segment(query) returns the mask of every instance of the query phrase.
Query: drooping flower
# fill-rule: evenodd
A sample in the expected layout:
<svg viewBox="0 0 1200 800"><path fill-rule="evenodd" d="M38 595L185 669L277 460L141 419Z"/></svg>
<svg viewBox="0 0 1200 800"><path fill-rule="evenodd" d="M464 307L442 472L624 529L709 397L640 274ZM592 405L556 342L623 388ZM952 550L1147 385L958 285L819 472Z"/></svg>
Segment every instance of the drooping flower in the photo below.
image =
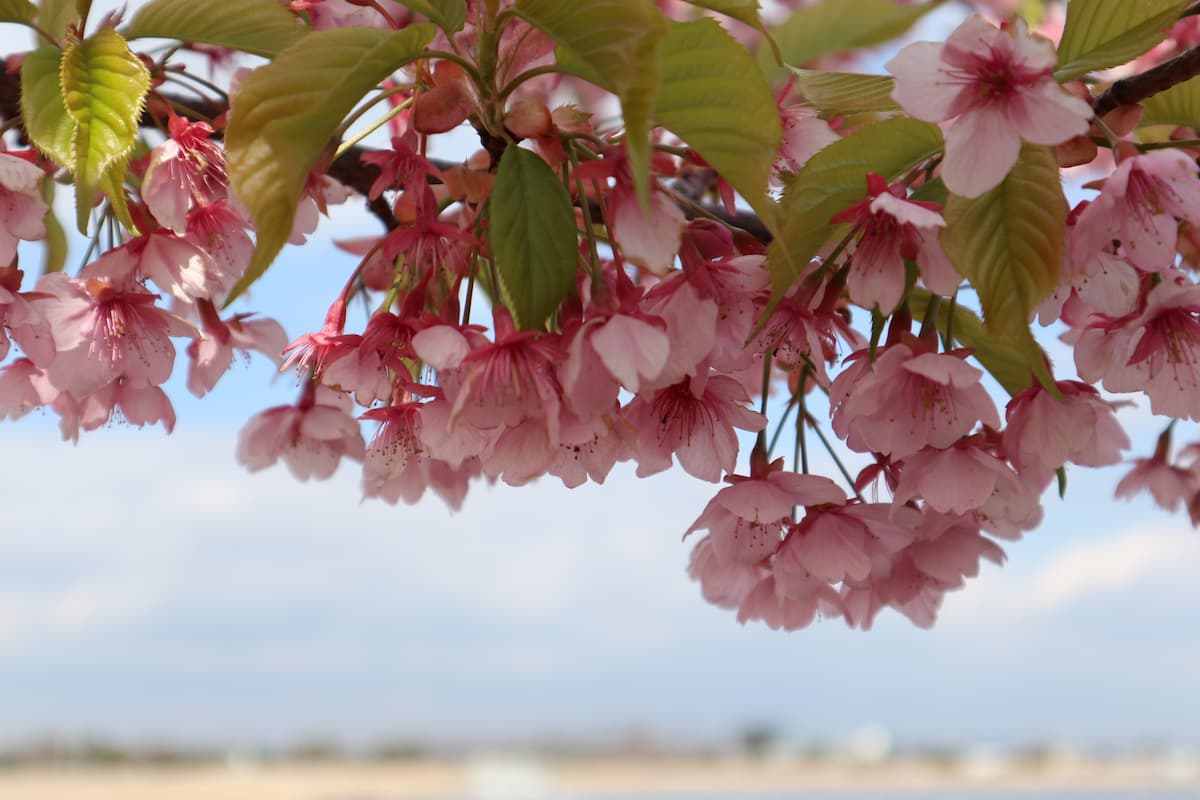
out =
<svg viewBox="0 0 1200 800"><path fill-rule="evenodd" d="M885 66L896 78L893 97L911 117L933 123L953 120L946 131L946 144L942 175L946 185L955 194L973 198L998 185L1017 161L1022 141L1054 146L1087 132L1092 114L1089 104L1062 89L1052 74L1058 60L1051 42L1028 35L1023 20L998 29L977 15L972 15L943 44L920 42L908 45Z"/></svg>
<svg viewBox="0 0 1200 800"><path fill-rule="evenodd" d="M913 346L901 342L879 349L872 364L866 351L860 351L849 358L856 362L835 378L830 389L830 401L833 408L832 424L836 433L845 439L852 449L862 452L879 452L899 460L927 446L946 448L971 431L978 422L998 430L1001 423L994 404L981 383L982 371L965 363L963 352L938 353L925 351L914 340Z"/></svg>
<svg viewBox="0 0 1200 800"><path fill-rule="evenodd" d="M1179 218L1200 226L1200 182L1195 161L1183 151L1164 149L1125 158L1107 180L1099 196L1084 208L1078 219L1076 235L1071 237L1072 257L1079 261L1094 258L1109 242L1120 241L1122 254L1137 267L1148 272L1161 271L1173 266L1177 250Z"/></svg>
<svg viewBox="0 0 1200 800"><path fill-rule="evenodd" d="M365 447L358 423L348 412L350 404L343 396L308 381L299 403L271 408L251 418L240 433L237 458L252 473L270 466L282 458L296 479L304 481L314 478L321 480L331 477L342 458L362 461Z"/></svg>
<svg viewBox="0 0 1200 800"><path fill-rule="evenodd" d="M671 468L673 453L685 471L700 479L715 482L725 473L731 472L736 465L738 446L735 429L757 432L765 426L766 418L744 406L750 399L742 385L726 375L712 374L686 379L648 395L643 391L624 410L624 419L637 431L638 475L644 477Z"/></svg>
<svg viewBox="0 0 1200 800"><path fill-rule="evenodd" d="M187 231L187 214L194 207L203 207L224 198L227 192L227 178L224 150L211 139L213 128L205 122L192 122L171 113L168 130L170 138L151 151L140 190L147 207L160 224L180 235Z"/></svg>
<svg viewBox="0 0 1200 800"><path fill-rule="evenodd" d="M938 295L953 295L961 279L941 248L937 232L946 225L939 204L908 199L902 184L890 186L879 174L871 173L867 176L869 198L834 216L831 221L835 223L845 222L861 226L861 235L857 242L847 278L847 287L853 300L866 308L876 307L886 315L896 308L904 292L906 276L904 258L918 263L925 285Z"/></svg>
<svg viewBox="0 0 1200 800"><path fill-rule="evenodd" d="M1106 466L1120 461L1120 451L1130 447L1130 441L1114 415L1115 405L1102 399L1098 391L1088 384L1077 381L1060 381L1055 384L1063 398L1055 398L1038 383L1012 397L1006 409L1007 425L1003 433L1004 448L1009 459L1020 473L1043 487L1057 469L1068 462L1089 467Z"/></svg>
<svg viewBox="0 0 1200 800"><path fill-rule="evenodd" d="M39 307L49 296L36 292L20 292L24 271L15 268L0 266L0 362L6 357L10 348L9 336L16 342L31 361L41 367L47 366L54 357L55 349L52 332Z"/></svg>
<svg viewBox="0 0 1200 800"><path fill-rule="evenodd" d="M18 240L35 241L43 239L46 235L44 219L49 207L40 193L40 183L44 175L43 171L25 159L8 153L0 152L0 266L10 265L15 257Z"/></svg>
<svg viewBox="0 0 1200 800"><path fill-rule="evenodd" d="M43 303L43 310L53 332L57 354L48 371L54 385L81 398L121 375L136 383L160 385L171 375L176 351L169 337L197 337L198 331L180 318L155 305L158 296L135 287L120 288L96 278L81 283L59 272L44 276L38 283L38 289L54 296Z"/></svg>
<svg viewBox="0 0 1200 800"><path fill-rule="evenodd" d="M278 364L282 361L281 353L287 341L286 333L279 323L269 318L254 318L253 314L236 314L226 320L220 320L214 305L208 301L200 301L199 307L204 337L189 344L187 352L189 358L188 389L199 398L211 390L232 364L234 349L247 353L252 350L258 351Z"/></svg>
<svg viewBox="0 0 1200 800"><path fill-rule="evenodd" d="M731 476L731 484L720 490L684 535L700 530L708 530L715 558L722 564L755 564L772 555L780 545L782 532L791 521L794 506L842 505L846 499L845 493L828 478L794 473L782 469L782 460L778 460L765 468L752 470L752 476Z"/></svg>

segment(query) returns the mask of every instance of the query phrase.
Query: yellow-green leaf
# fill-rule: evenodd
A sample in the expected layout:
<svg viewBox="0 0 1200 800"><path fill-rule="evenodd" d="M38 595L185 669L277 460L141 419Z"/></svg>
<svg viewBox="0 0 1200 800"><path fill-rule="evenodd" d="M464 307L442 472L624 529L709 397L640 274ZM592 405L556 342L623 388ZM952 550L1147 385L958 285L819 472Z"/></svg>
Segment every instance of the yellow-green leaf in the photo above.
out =
<svg viewBox="0 0 1200 800"><path fill-rule="evenodd" d="M497 265L501 294L519 328L540 329L573 287L579 259L576 221L570 198L561 181L536 153L511 145L502 156L489 202L489 224L491 251Z"/></svg>
<svg viewBox="0 0 1200 800"><path fill-rule="evenodd" d="M26 24L32 22L36 17L37 9L30 0L0 0L0 22L4 22Z"/></svg>
<svg viewBox="0 0 1200 800"><path fill-rule="evenodd" d="M820 250L834 232L830 218L867 196L867 174L873 172L891 180L938 153L944 146L940 130L937 126L904 117L894 117L867 126L828 146L813 156L787 185L784 194L781 233L771 244L769 256L774 299L778 300L789 288L799 273Z"/></svg>
<svg viewBox="0 0 1200 800"><path fill-rule="evenodd" d="M47 232L43 242L46 248L43 263L43 274L47 274L61 271L65 264L69 248L65 231L54 209L54 202L56 190L55 181L47 179L42 181L42 195L48 207L44 222Z"/></svg>
<svg viewBox="0 0 1200 800"><path fill-rule="evenodd" d="M777 62L782 64L783 56L774 39L762 20L760 14L760 3L756 0L686 0L689 4L714 11L739 21L763 33L765 37L764 41L772 50Z"/></svg>
<svg viewBox="0 0 1200 800"><path fill-rule="evenodd" d="M61 42L64 38L69 25L79 20L76 3L72 0L39 0L38 7L37 22L40 28L55 37L55 42Z"/></svg>
<svg viewBox="0 0 1200 800"><path fill-rule="evenodd" d="M1057 80L1065 81L1093 71L1121 65L1149 50L1163 40L1190 0L1070 0L1063 34L1058 50L1059 66L1055 73Z"/></svg>
<svg viewBox="0 0 1200 800"><path fill-rule="evenodd" d="M24 128L35 146L45 155L67 169L74 169L74 147L75 123L67 111L60 88L60 74L63 52L55 47L46 47L28 53L24 59L21 72L21 109Z"/></svg>
<svg viewBox="0 0 1200 800"><path fill-rule="evenodd" d="M899 107L891 97L895 80L889 76L872 75L812 70L792 68L796 87L808 102L828 117L844 116L851 114L895 111Z"/></svg>
<svg viewBox="0 0 1200 800"><path fill-rule="evenodd" d="M397 0L402 4L426 17L439 27L448 32L455 32L461 29L465 22L467 14L467 8L465 0Z"/></svg>
<svg viewBox="0 0 1200 800"><path fill-rule="evenodd" d="M950 196L944 212L947 223L941 238L945 251L960 272L973 285L980 302L988 334L996 340L1012 346L1028 356L1030 370L1041 365L1029 327L1034 308L1057 288L1068 208L1061 184L1060 172L1051 148L1025 145L1017 163L1001 184L978 198Z"/></svg>
<svg viewBox="0 0 1200 800"><path fill-rule="evenodd" d="M823 0L799 8L786 20L771 31L782 53L786 64L799 67L804 66L825 55L881 44L900 36L925 14L941 4L942 0L913 5L902 4L892 0ZM768 47L759 50L759 64L768 76L774 78L783 71L774 64Z"/></svg>
<svg viewBox="0 0 1200 800"><path fill-rule="evenodd" d="M1040 364L1048 382L1049 376L1031 335L1023 347L997 339L988 332L982 320L971 310L961 305L941 302L937 310L936 328L944 335L949 333L957 344L971 348L975 359L1005 390L1014 395L1032 385L1032 368ZM911 287L908 296L909 307L914 319L923 319L931 296L928 291L920 287Z"/></svg>
<svg viewBox="0 0 1200 800"><path fill-rule="evenodd" d="M73 144L77 205L77 227L86 235L88 217L98 191L102 188L112 192L111 170L122 174L137 137L139 122L150 80L148 69L130 50L124 38L113 29L102 29L89 39L71 42L64 52L60 70L60 78L65 106L76 125ZM118 209L124 205L123 192L109 196Z"/></svg>
<svg viewBox="0 0 1200 800"><path fill-rule="evenodd" d="M782 139L782 129L774 96L752 57L715 20L705 19L687 23L671 23L661 50L662 83L654 108L654 118L693 148L738 191L770 227L775 213L775 203L767 195L771 168Z"/></svg>
<svg viewBox="0 0 1200 800"><path fill-rule="evenodd" d="M435 34L433 26L424 23L396 31L362 28L345 28L314 32L279 54L275 60L246 76L233 100L233 110L226 133L227 163L231 184L253 217L257 235L257 246L246 273L230 293L229 303L262 275L289 238L298 201L311 168L346 115L367 92L398 69L418 57Z"/></svg>
<svg viewBox="0 0 1200 800"><path fill-rule="evenodd" d="M560 0L517 0L515 9L523 18L549 35L586 69L588 75L601 86L615 93L620 98L626 133L626 148L631 164L635 186L644 205L649 201L649 137L651 113L660 84L659 47L667 32L667 20L651 0L590 0L586 3L564 2Z"/></svg>
<svg viewBox="0 0 1200 800"><path fill-rule="evenodd" d="M1157 94L1142 102L1143 112L1139 126L1164 125L1180 125L1192 127L1200 127L1200 78L1193 78L1176 85L1165 91Z"/></svg>
<svg viewBox="0 0 1200 800"><path fill-rule="evenodd" d="M235 11L231 10L228 0L153 0L137 12L126 31L128 38L164 38L226 47L265 57L272 57L293 44L307 33L307 27L276 0L239 0Z"/></svg>

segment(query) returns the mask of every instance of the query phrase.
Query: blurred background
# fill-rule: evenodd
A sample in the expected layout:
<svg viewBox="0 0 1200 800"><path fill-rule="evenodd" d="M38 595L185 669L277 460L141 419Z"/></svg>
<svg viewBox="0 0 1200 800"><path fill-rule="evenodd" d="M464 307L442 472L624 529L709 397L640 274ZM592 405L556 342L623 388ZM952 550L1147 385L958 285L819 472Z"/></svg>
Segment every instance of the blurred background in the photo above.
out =
<svg viewBox="0 0 1200 800"><path fill-rule="evenodd" d="M344 468L325 484L297 484L282 466L250 476L233 460L238 431L250 414L295 399L297 379L258 359L236 365L204 402L185 392L183 361L168 389L180 419L174 435L117 426L62 444L53 415L32 414L0 432L0 798L165 798L633 797L660 791L713 796L886 796L960 791L960 786L1083 791L1088 796L1179 798L1200 796L1200 534L1141 499L1117 505L1110 496L1121 471L1072 470L1067 498L1046 497L1046 523L961 592L948 596L938 627L926 632L887 612L869 634L822 622L794 635L738 625L731 614L707 605L684 573L691 545L679 539L716 489L675 471L642 481L620 464L606 484L569 491L548 481L520 489L475 487L459 514L430 497L414 508L362 501L355 471ZM291 337L316 328L352 263L333 240L377 233L371 219L351 200L304 248L289 248L246 305L280 319ZM1142 408L1120 413L1139 454L1148 453L1161 426ZM963 12L952 4L923 23L931 31L953 23ZM0 31L0 51L27 49L23 32ZM94 15L118 4L97 2Z"/></svg>

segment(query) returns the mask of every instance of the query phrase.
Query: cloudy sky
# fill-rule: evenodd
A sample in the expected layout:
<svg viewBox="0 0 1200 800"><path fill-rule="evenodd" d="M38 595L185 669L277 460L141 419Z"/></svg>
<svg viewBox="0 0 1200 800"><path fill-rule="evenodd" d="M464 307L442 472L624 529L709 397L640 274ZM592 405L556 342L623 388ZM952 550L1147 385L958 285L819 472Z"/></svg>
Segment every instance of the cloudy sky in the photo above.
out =
<svg viewBox="0 0 1200 800"><path fill-rule="evenodd" d="M180 421L175 435L117 427L86 436L76 447L58 441L53 418L35 414L0 430L0 744L48 734L249 746L323 736L354 744L390 737L447 740L555 734L601 738L636 729L692 740L723 740L744 724L772 723L797 740L841 740L864 725L884 725L902 741L929 744L1050 740L1113 746L1170 741L1200 745L1200 534L1144 501L1115 505L1109 497L1120 472L1073 471L1067 500L1048 497L1046 523L961 593L949 596L938 628L922 632L893 614L865 635L828 622L792 635L738 625L729 613L706 606L684 573L689 546L679 540L714 488L677 473L640 481L620 466L605 486L568 491L548 483L522 489L477 489L457 515L432 498L412 508L362 502L352 469L323 484L297 484L280 467L250 477L233 460L237 431L250 414L295 396L294 377L273 378L268 362L236 366L211 398L198 402L172 381ZM329 239L372 231L360 212L349 211L307 249L289 249L254 294L294 334L316 327L350 265ZM1140 410L1122 412L1141 452L1149 452L1160 424Z"/></svg>

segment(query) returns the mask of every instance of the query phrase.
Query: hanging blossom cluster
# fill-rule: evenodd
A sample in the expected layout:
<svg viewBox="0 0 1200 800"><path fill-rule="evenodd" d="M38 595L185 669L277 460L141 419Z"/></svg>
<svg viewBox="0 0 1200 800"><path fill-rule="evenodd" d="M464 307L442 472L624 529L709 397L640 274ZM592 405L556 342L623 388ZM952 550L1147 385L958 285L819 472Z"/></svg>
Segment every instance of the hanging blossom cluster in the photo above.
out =
<svg viewBox="0 0 1200 800"><path fill-rule="evenodd" d="M567 93L595 100L595 87L554 72L555 27L495 13L513 4L468 2L460 30L440 33L432 46L451 57L421 59L384 85L391 147L360 153L368 184L330 178L331 153L317 159L295 207L290 242L302 243L328 207L359 191L390 226L379 238L342 243L360 258L316 330L291 340L267 317L221 311L245 275L255 250L253 201L232 191L222 140L226 119L190 120L162 99L178 68L155 61L148 109L162 120L162 141L131 163L122 190L137 232L115 233L75 276L53 271L33 281L17 265L17 243L47 237L44 184L62 165L32 149L0 152L0 409L4 418L52 408L68 440L119 417L135 425L176 422L164 385L184 348L191 393L211 392L239 352L257 351L301 376L298 400L254 415L242 432L236 458L253 472L283 461L299 480L329 478L344 459L361 463L364 496L412 504L431 490L456 509L478 479L518 486L550 475L570 487L604 481L618 462L632 461L640 478L678 467L699 480L723 484L685 533L693 547L689 571L708 601L775 628L799 629L821 616L866 629L889 606L923 627L933 623L943 598L1042 520L1041 496L1069 466L1116 465L1131 446L1107 393L1145 393L1152 414L1200 422L1200 287L1195 280L1200 181L1193 149L1138 147L1135 114L1125 108L1098 129L1090 103L1055 80L1056 47L1017 21L999 26L973 15L943 43L911 43L889 62L894 101L908 118L941 125L946 148L894 176L864 168L851 198L819 219L838 233L782 287L767 234L742 228L732 186L687 142L656 131L644 186L627 132L607 127L583 104L553 102ZM1006 405L990 394L973 345L952 325L965 277L947 251L950 203L985 196L1006 181L1030 146L1054 148L1062 164L1098 163L1093 136L1112 136L1116 162L1062 221L1065 239L1054 290L1031 311L1073 348L1075 364L1030 366ZM493 200L510 148L535 154L573 215L568 279L543 320L525 318L544 277L520 285L502 262ZM775 94L780 136L770 173L785 202L808 164L853 138L861 122L808 104L802 83L790 82ZM1200 452L1191 444L1173 458L1169 426L1149 458L1134 459L1117 495L1148 491L1161 506L1200 518ZM415 15L400 3L296 0L289 8L316 31L408 29ZM429 159L428 140L467 123L479 129L484 148L459 165ZM839 469L838 480L810 473L810 449L819 443ZM774 450L790 424L798 455L792 464ZM361 298L374 309L363 323L352 309ZM246 114L235 91L227 120ZM662 3L683 18L688 4ZM215 63L230 53L206 48Z"/></svg>

